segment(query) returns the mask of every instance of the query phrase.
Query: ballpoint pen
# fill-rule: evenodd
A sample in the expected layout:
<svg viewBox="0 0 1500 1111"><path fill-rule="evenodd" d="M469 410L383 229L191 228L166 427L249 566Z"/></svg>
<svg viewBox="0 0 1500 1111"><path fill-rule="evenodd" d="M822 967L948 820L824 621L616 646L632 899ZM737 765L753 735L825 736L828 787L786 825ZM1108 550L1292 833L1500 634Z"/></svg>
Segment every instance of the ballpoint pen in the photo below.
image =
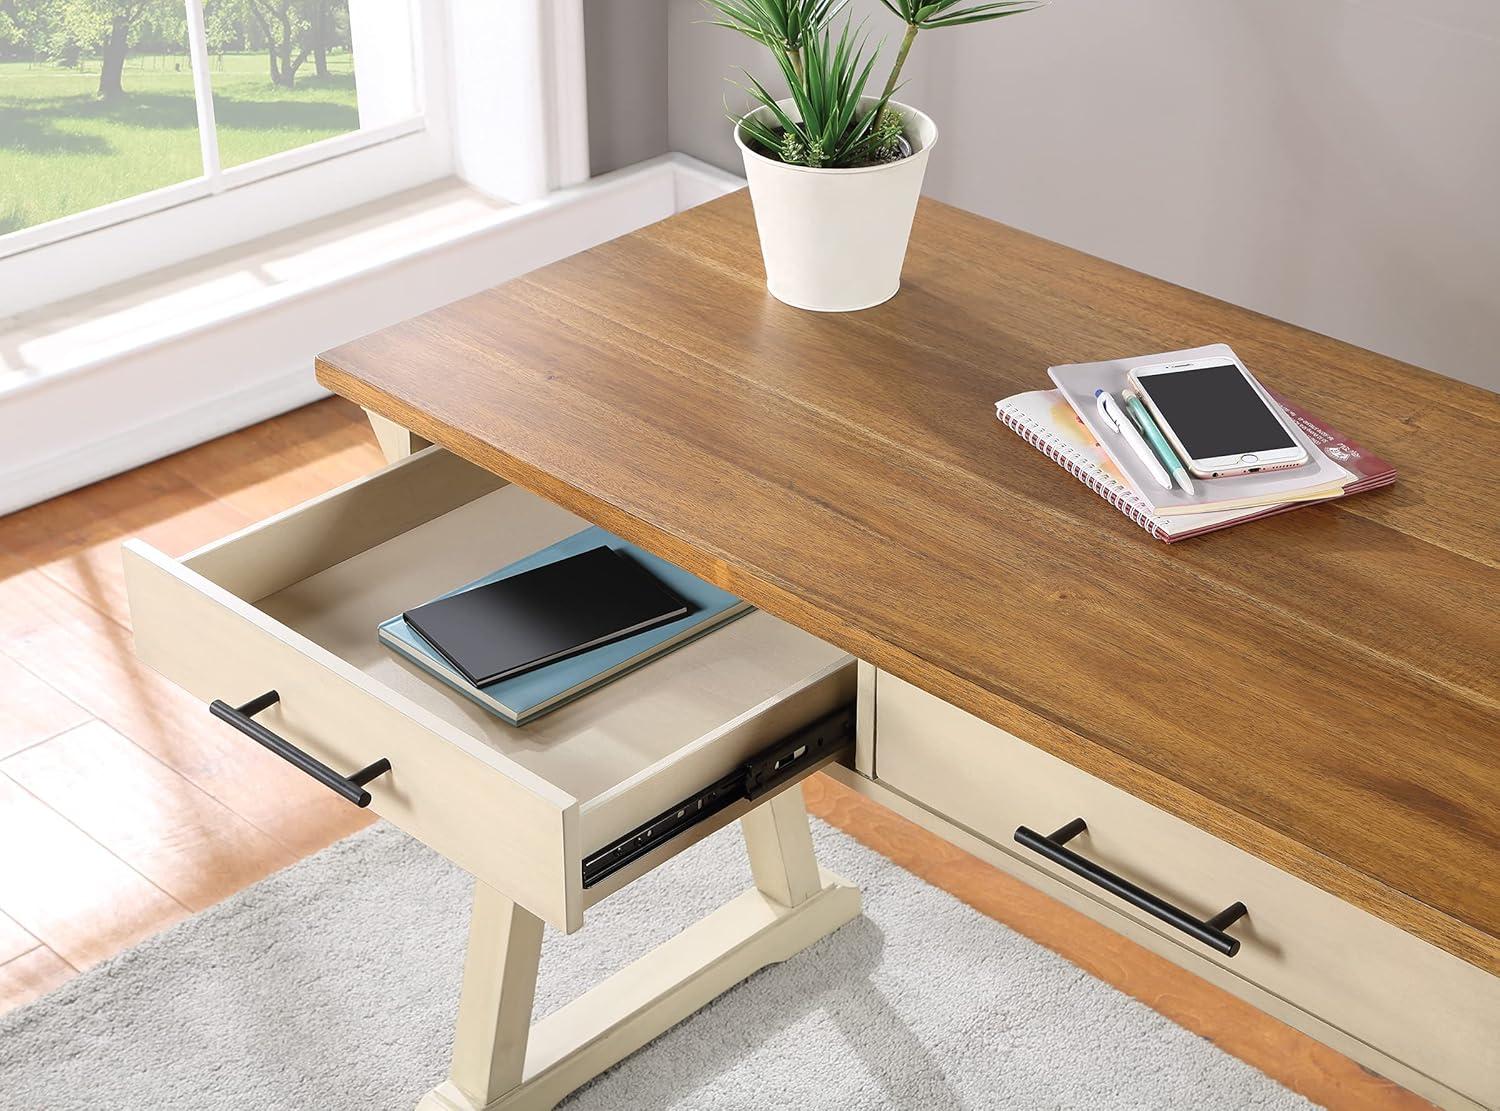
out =
<svg viewBox="0 0 1500 1111"><path fill-rule="evenodd" d="M1173 483L1171 477L1158 460L1128 417L1118 407L1111 394L1101 389L1096 389L1095 396L1099 412L1106 425L1122 436L1130 448L1140 459L1155 480L1165 489L1173 489Z"/></svg>
<svg viewBox="0 0 1500 1111"><path fill-rule="evenodd" d="M1167 441L1144 404L1132 389L1124 389L1121 396L1125 411L1155 453L1161 463L1185 493L1191 496L1196 492L1186 469L1175 451Z"/></svg>

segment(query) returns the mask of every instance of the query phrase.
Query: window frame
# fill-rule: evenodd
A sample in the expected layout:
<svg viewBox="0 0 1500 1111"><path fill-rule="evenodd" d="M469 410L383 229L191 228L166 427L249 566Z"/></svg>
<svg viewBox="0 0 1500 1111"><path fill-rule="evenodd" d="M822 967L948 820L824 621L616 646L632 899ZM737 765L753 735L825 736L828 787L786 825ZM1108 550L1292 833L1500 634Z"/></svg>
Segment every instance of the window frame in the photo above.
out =
<svg viewBox="0 0 1500 1111"><path fill-rule="evenodd" d="M0 236L0 260L59 241L207 197L426 129L424 92L419 77L414 115L398 122L376 128L362 128L224 170L220 161L202 0L183 0L195 97L202 173L197 177L78 212ZM408 10L415 55L421 59L426 40L417 9L422 8L421 0L411 0Z"/></svg>
<svg viewBox="0 0 1500 1111"><path fill-rule="evenodd" d="M425 116L420 115L385 127L364 129L328 138L225 170L217 168L198 177L88 209L0 236L0 261L48 245L222 193L424 131L428 125Z"/></svg>
<svg viewBox="0 0 1500 1111"><path fill-rule="evenodd" d="M455 174L488 195L522 204L588 178L581 0L411 0L417 115L403 120L334 137L226 170L217 167L217 149L204 161L217 172L11 233L0 246L0 303L10 315L73 297ZM495 103L507 104L508 118L539 119L544 126L528 128L526 140L500 139L493 125ZM189 6L189 35L193 50L204 50L201 6ZM487 66L461 71L478 43L487 49ZM207 146L202 116L213 104L199 92L200 142ZM195 90L212 79L207 66L194 66ZM525 84L512 75L496 82L494 74L531 76Z"/></svg>

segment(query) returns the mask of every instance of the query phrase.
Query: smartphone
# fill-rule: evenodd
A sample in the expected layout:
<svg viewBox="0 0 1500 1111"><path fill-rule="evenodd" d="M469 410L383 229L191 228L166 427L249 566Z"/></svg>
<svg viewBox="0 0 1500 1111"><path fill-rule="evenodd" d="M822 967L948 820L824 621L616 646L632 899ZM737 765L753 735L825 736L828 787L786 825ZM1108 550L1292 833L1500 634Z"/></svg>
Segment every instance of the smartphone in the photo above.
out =
<svg viewBox="0 0 1500 1111"><path fill-rule="evenodd" d="M1307 462L1309 457L1291 430L1288 418L1236 358L1224 357L1137 367L1127 375L1162 430L1194 476L1212 478L1291 468Z"/></svg>

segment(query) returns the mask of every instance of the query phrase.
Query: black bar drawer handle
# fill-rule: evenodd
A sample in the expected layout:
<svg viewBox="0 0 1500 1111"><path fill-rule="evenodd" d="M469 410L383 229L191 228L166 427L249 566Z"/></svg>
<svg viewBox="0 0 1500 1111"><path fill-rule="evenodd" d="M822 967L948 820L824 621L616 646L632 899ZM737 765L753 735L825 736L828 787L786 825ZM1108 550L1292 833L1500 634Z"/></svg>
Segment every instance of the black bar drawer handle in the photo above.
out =
<svg viewBox="0 0 1500 1111"><path fill-rule="evenodd" d="M1049 836L1043 836L1024 826L1018 827L1014 835L1017 842L1199 941L1225 956L1232 957L1240 950L1240 940L1225 933L1226 929L1248 913L1245 905L1238 901L1207 920L1201 920L1066 848L1066 843L1088 829L1083 818L1076 818Z"/></svg>
<svg viewBox="0 0 1500 1111"><path fill-rule="evenodd" d="M279 692L272 690L237 708L217 699L210 703L210 712L360 808L370 805L371 796L363 785L392 769L388 759L382 758L366 767L347 776L340 774L255 720L252 716L279 702Z"/></svg>

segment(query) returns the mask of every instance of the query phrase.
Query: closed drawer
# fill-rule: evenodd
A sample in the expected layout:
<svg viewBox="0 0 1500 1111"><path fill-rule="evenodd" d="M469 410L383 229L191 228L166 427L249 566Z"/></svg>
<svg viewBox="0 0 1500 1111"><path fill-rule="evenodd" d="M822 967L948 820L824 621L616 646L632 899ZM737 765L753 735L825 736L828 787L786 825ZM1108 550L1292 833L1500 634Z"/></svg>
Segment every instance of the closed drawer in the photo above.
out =
<svg viewBox="0 0 1500 1111"><path fill-rule="evenodd" d="M1288 1002L1370 1046L1486 1106L1500 1105L1500 980L998 729L887 673L874 671L874 775L877 780L1031 866ZM1203 920L1239 901L1249 913L1227 930L1242 943L1233 957L1215 951L1014 841L1018 826L1048 834L1081 817L1088 831L1067 842L1067 848Z"/></svg>
<svg viewBox="0 0 1500 1111"><path fill-rule="evenodd" d="M138 654L196 697L241 705L272 689L281 697L254 720L343 775L387 758L392 770L367 783L371 808L559 929L577 929L588 905L749 807L740 803L597 885L583 888L582 860L721 778L787 734L854 700L853 662L840 651L764 613L753 612L522 728L510 727L383 648L375 631L385 618L587 527L579 517L434 447L176 561L134 540L125 546L125 564ZM205 728L228 728L205 714Z"/></svg>

